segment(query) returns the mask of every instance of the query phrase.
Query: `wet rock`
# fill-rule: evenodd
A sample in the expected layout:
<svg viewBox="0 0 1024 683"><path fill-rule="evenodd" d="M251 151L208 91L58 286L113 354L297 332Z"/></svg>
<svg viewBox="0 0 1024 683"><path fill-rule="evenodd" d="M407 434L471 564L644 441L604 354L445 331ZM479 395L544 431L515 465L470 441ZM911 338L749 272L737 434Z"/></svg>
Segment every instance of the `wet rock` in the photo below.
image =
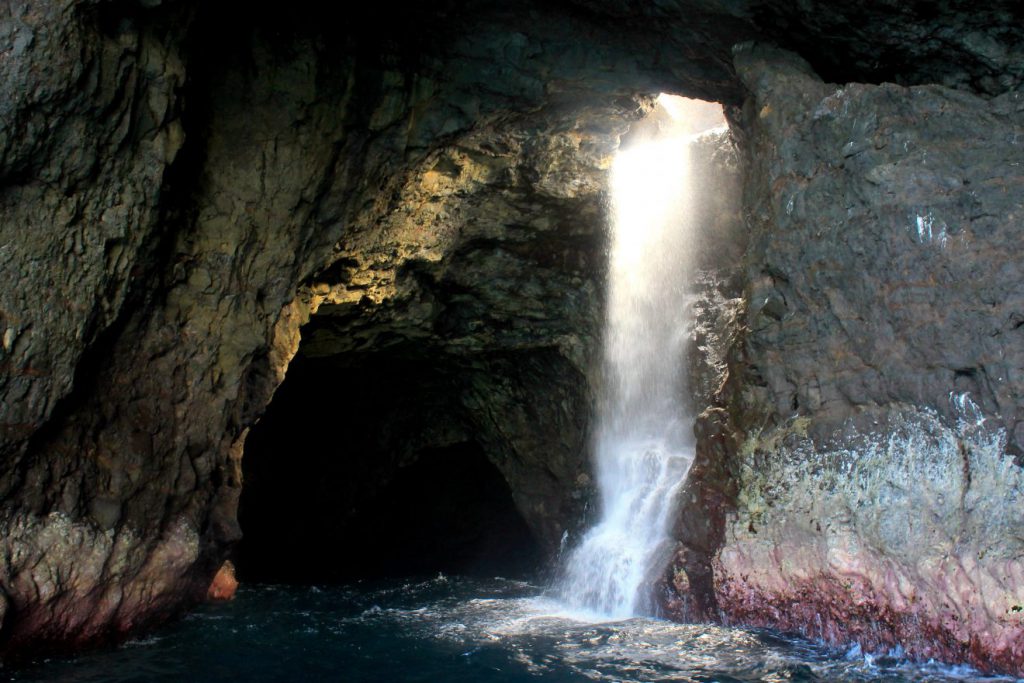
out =
<svg viewBox="0 0 1024 683"><path fill-rule="evenodd" d="M234 564L230 561L225 561L218 570L213 579L207 591L207 600L216 602L233 600L239 584L235 574L235 569Z"/></svg>
<svg viewBox="0 0 1024 683"><path fill-rule="evenodd" d="M700 450L725 456L719 467L733 486L717 546L701 557L707 535L683 527L684 546L697 551L698 560L680 554L677 566L712 564L714 603L727 620L793 629L817 638L880 650L899 644L913 656L969 662L986 669L1021 672L1024 623L1012 608L1023 599L1021 528L1022 473L1012 454L1017 436L1007 428L1021 411L1021 348L1009 330L1021 300L1017 240L1022 212L1017 138L1024 120L1017 94L988 100L945 88L825 84L794 56L754 45L737 51L737 70L752 94L743 110L749 163L744 199L752 233L745 258L746 319L739 327L722 396L725 424L702 435ZM712 476L699 491L720 489L721 474Z"/></svg>

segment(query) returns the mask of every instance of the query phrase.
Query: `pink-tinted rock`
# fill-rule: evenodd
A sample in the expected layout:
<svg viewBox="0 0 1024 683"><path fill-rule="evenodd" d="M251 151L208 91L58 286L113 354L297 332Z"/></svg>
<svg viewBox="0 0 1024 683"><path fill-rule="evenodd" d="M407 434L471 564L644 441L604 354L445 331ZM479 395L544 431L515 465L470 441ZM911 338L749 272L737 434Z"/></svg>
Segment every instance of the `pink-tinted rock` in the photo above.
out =
<svg viewBox="0 0 1024 683"><path fill-rule="evenodd" d="M234 564L230 561L225 561L218 570L211 583L207 591L207 599L211 601L228 601L234 599L239 583L236 577Z"/></svg>

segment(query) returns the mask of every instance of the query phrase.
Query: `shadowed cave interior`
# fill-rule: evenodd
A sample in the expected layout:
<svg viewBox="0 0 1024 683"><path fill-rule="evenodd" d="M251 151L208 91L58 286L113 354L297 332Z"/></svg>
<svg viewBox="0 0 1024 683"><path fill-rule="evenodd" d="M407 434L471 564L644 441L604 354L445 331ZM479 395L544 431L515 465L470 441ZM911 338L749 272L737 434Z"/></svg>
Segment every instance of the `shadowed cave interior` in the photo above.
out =
<svg viewBox="0 0 1024 683"><path fill-rule="evenodd" d="M336 358L296 358L263 418L250 433L243 464L246 483L240 505L240 521L245 535L236 552L239 576L246 581L302 583L453 573L467 575L525 577L538 570L543 554L515 505L508 485L478 442L462 437L457 414L450 405L445 369L421 359L404 357L399 353L360 354Z"/></svg>

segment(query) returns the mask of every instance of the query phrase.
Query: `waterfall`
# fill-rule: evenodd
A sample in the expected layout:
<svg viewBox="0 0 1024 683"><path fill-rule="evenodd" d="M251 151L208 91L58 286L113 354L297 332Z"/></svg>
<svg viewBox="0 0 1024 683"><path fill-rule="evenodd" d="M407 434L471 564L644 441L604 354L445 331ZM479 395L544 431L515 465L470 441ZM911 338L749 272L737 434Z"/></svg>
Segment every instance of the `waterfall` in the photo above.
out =
<svg viewBox="0 0 1024 683"><path fill-rule="evenodd" d="M559 591L570 606L618 618L654 611L649 588L671 552L669 532L677 508L676 499L693 458L692 418L686 405L686 343L690 321L688 295L693 234L689 164L690 135L707 116L708 106L717 110L717 123L721 122L721 107L713 104L662 95L649 125L642 126L640 139L624 146L617 155L611 172L612 232L608 296L604 337L604 383L599 407L594 457L602 517L570 554Z"/></svg>

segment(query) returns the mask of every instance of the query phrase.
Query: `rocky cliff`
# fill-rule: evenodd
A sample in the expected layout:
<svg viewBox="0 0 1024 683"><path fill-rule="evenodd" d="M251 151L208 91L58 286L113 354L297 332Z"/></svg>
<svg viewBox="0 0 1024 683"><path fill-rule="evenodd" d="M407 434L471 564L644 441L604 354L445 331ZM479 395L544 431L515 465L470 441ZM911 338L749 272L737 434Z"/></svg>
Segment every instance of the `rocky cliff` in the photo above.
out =
<svg viewBox="0 0 1024 683"><path fill-rule="evenodd" d="M246 436L271 399L296 351L338 366L409 367L424 409L415 421L383 404L375 428L399 431L369 479L390 477L418 444L428 449L472 436L502 472L531 531L549 548L578 520L587 495L586 448L603 272L602 192L608 157L652 93L670 91L726 103L743 162L743 229L727 231L709 268L700 343L700 450L680 527L673 601L688 613L805 629L809 633L1021 671L1021 485L1019 252L1012 238L1020 223L1022 13L1014 3L921 5L746 2L664 2L642 7L614 0L502 3L454 0L428 10L382 2L359 15L299 1L286 17L275 3L197 3L186 0L13 0L0 9L0 490L0 637L7 652L101 640L163 617L199 599L241 533L236 520ZM798 56L734 44L772 41Z"/></svg>
<svg viewBox="0 0 1024 683"><path fill-rule="evenodd" d="M987 99L945 88L825 84L799 59L746 45L737 51L737 71L752 93L744 112L749 147L745 195L750 243L745 256L745 316L719 407L702 415L705 444L729 470L718 546L709 554L713 585L705 586L710 601L733 621L785 626L833 642L854 640L875 649L900 645L915 654L1019 671L1023 643L1024 518L1015 504L1023 490L1020 443L1022 345L1015 336L1022 299L1015 242L1021 219L1020 137L1024 102L1018 92Z"/></svg>

